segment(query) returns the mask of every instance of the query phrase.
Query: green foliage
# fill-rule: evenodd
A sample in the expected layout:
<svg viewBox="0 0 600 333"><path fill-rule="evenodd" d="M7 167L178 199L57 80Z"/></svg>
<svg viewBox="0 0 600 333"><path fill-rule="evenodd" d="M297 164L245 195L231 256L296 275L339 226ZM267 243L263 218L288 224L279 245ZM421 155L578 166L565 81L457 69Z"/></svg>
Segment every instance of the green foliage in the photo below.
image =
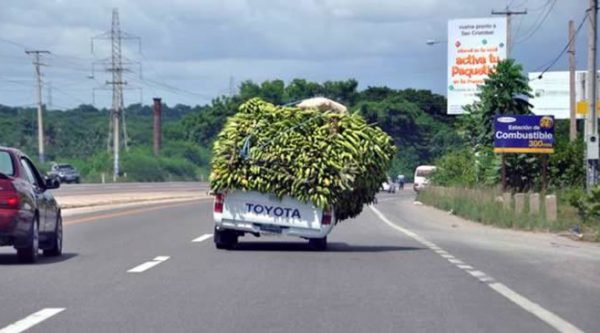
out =
<svg viewBox="0 0 600 333"><path fill-rule="evenodd" d="M192 180L196 180L196 166L190 161L181 157L156 157L152 155L149 147L147 148L141 148L133 149L123 155L122 164L122 168L123 172L126 176L127 180L132 181L144 182L157 181Z"/></svg>
<svg viewBox="0 0 600 333"><path fill-rule="evenodd" d="M569 196L569 200L572 205L577 208L579 214L582 219L586 222L592 222L600 226L600 184L591 189L590 193L588 194L581 190L574 190L570 192Z"/></svg>
<svg viewBox="0 0 600 333"><path fill-rule="evenodd" d="M208 104L201 106L176 105L169 107L163 103L163 158L183 159L194 164L197 178L205 178L209 171L210 148L229 117L233 115L242 103L255 97L280 105L318 96L328 97L344 104L353 112L358 112L392 136L395 144L401 147L401 152L396 155L392 164L391 175L404 174L410 180L417 165L432 162L443 154L460 146L462 141L453 128L454 118L446 115L446 98L426 90L407 89L399 90L386 87L370 87L362 91L358 91L358 82L352 79L319 83L300 79L295 79L286 84L280 80L265 81L259 84L249 81L243 82L239 88L239 94L231 97L217 97ZM109 110L96 108L91 105L81 105L71 110L63 111L45 111L46 151L48 161L73 163L81 172L84 181L99 181L103 172L109 179L112 172L112 159L108 151ZM37 153L37 137L36 110L32 108L13 108L0 105L0 145L18 147L35 159ZM135 156L129 159L124 170L131 179L137 171L145 175L154 174L145 167L133 167L134 161L144 162L153 156L149 148L152 144L152 108L148 105L132 104L125 109L129 144ZM169 170L170 177L179 177L180 172L162 164L162 171ZM156 179L168 179L168 175L163 174ZM189 177L189 170L183 173ZM123 159L127 153L123 150ZM145 159L138 155L147 155Z"/></svg>
<svg viewBox="0 0 600 333"><path fill-rule="evenodd" d="M452 152L445 155L436 161L437 170L432 177L432 183L443 186L461 186L472 187L477 184L476 161L476 157L470 149L463 149L461 150Z"/></svg>
<svg viewBox="0 0 600 333"><path fill-rule="evenodd" d="M495 115L506 114L530 114L529 104L521 99L515 97L521 96L528 97L532 97L527 77L522 73L522 66L518 64L512 59L506 59L498 63L495 71L486 78L478 95L479 101L466 107L467 113L461 117L460 126L461 132L465 137L466 141L474 147L492 147L493 143L493 119Z"/></svg>
<svg viewBox="0 0 600 333"><path fill-rule="evenodd" d="M495 115L506 114L531 114L530 105L521 98L526 97L532 97L527 77L523 74L521 65L515 63L513 59L506 59L498 63L494 72L487 77L478 94L479 101L466 107L467 114L461 117L458 124L459 132L475 153L483 153L487 156L493 145L494 135L493 120ZM517 191L526 191L535 187L537 181L540 177L541 161L538 155L511 154L506 156L507 176L507 182L509 187ZM493 163L481 164L482 172L488 176L497 170L495 161L489 160ZM487 167L492 168L487 171Z"/></svg>
<svg viewBox="0 0 600 333"><path fill-rule="evenodd" d="M558 137L555 148L555 154L550 155L549 164L549 181L552 188L556 189L573 187L584 188L586 173L583 161L584 157L584 143L581 137L571 143L566 136Z"/></svg>

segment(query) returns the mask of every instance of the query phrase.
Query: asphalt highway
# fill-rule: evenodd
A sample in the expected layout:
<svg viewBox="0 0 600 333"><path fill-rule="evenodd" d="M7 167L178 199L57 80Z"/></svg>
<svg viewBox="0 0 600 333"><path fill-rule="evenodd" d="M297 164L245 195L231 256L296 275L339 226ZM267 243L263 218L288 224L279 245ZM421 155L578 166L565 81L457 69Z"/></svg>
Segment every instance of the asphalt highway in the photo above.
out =
<svg viewBox="0 0 600 333"><path fill-rule="evenodd" d="M366 208L358 218L342 222L330 235L328 252L309 251L306 241L297 239L243 237L237 250L217 251L212 244L211 201L166 204L68 217L65 221L65 255L58 259L43 258L35 265L18 264L11 248L0 248L0 333L33 332L554 332L600 332L600 246L580 243L556 236L495 229L463 221L447 213L413 204L414 194L407 189L401 193L380 195L378 204Z"/></svg>

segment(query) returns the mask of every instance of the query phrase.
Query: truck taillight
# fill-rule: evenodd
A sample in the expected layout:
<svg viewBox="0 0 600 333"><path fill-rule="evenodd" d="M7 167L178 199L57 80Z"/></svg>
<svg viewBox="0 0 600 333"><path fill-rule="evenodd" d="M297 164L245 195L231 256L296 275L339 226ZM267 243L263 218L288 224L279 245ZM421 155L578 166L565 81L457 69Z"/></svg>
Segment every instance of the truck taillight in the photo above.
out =
<svg viewBox="0 0 600 333"><path fill-rule="evenodd" d="M226 196L223 194L216 194L214 202L214 212L217 213L222 213L223 211L224 197Z"/></svg>
<svg viewBox="0 0 600 333"><path fill-rule="evenodd" d="M331 223L332 218L331 213L329 210L324 210L322 216L322 225L330 225Z"/></svg>

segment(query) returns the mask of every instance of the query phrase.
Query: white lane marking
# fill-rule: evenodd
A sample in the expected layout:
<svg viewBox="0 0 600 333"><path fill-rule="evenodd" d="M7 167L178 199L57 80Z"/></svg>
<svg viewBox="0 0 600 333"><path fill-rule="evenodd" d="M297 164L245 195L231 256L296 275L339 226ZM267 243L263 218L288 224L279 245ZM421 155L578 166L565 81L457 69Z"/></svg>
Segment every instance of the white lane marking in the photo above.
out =
<svg viewBox="0 0 600 333"><path fill-rule="evenodd" d="M479 280L483 282L493 290L497 292L520 307L560 332L571 333L583 333L583 331L550 311L524 297L503 284L497 282L491 277L483 272L476 270L471 266L462 264L455 264L455 266L464 270ZM432 244L438 248L438 246L409 230L397 225L392 222L382 213L370 204L369 208L379 217L379 219L389 226L399 231L431 249L427 244ZM449 254L448 252L441 250L433 250L440 255Z"/></svg>
<svg viewBox="0 0 600 333"><path fill-rule="evenodd" d="M126 272L133 273L141 273L149 269L154 267L159 264L169 259L171 257L165 256L157 256L159 257L155 257L152 261L146 262L131 269Z"/></svg>
<svg viewBox="0 0 600 333"><path fill-rule="evenodd" d="M464 262L458 259L452 258L450 259L448 259L448 261L456 265L460 265L464 264Z"/></svg>
<svg viewBox="0 0 600 333"><path fill-rule="evenodd" d="M469 270L467 272L476 278L483 282L491 282L495 280L483 272L476 270Z"/></svg>
<svg viewBox="0 0 600 333"><path fill-rule="evenodd" d="M65 308L46 308L32 314L27 317L1 329L0 328L0 333L19 333L24 331L61 312L65 310Z"/></svg>
<svg viewBox="0 0 600 333"><path fill-rule="evenodd" d="M202 242L214 236L211 234L205 234L191 241L194 242Z"/></svg>
<svg viewBox="0 0 600 333"><path fill-rule="evenodd" d="M541 319L548 323L559 331L562 332L583 332L582 330L552 313L536 303L532 302L526 298L515 292L503 284L498 282L488 284L488 286L499 293L528 311L535 314Z"/></svg>

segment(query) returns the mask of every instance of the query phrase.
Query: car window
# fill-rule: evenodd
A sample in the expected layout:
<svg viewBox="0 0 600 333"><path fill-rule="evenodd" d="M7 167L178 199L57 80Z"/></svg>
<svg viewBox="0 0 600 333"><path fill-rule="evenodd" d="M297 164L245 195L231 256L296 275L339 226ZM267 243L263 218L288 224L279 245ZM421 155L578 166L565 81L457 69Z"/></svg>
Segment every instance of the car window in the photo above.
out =
<svg viewBox="0 0 600 333"><path fill-rule="evenodd" d="M14 174L14 167L12 161L11 155L8 152L4 151L0 151L0 173L2 173L5 175L9 176L13 176Z"/></svg>
<svg viewBox="0 0 600 333"><path fill-rule="evenodd" d="M427 177L431 175L433 171L434 170L417 170L417 176L420 177Z"/></svg>
<svg viewBox="0 0 600 333"><path fill-rule="evenodd" d="M21 164L22 164L27 176L28 180L33 184L38 186L42 186L39 184L42 184L42 180L41 176L37 170L32 162L26 158L22 158L21 160Z"/></svg>
<svg viewBox="0 0 600 333"><path fill-rule="evenodd" d="M24 158L22 158L20 162L25 172L25 179L29 181L29 182L33 184L37 184L35 180L35 178L31 169L30 168L30 167Z"/></svg>

